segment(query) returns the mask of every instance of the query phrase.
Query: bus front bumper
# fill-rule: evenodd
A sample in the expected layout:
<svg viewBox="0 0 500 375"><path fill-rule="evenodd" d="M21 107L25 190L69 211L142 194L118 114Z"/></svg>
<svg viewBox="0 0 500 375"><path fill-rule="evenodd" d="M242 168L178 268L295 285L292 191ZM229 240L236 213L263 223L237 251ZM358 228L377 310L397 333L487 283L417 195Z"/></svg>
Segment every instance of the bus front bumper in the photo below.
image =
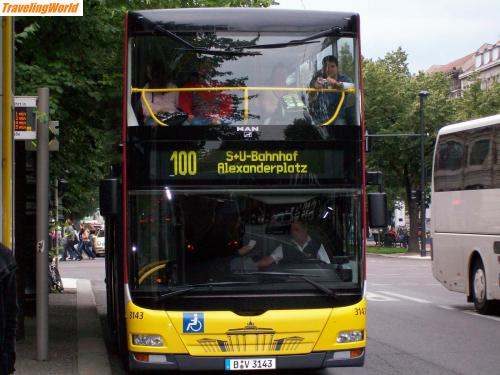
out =
<svg viewBox="0 0 500 375"><path fill-rule="evenodd" d="M148 361L138 360L134 353L129 353L129 362L130 370L135 371L166 370L184 370L188 371L217 370L225 370L225 357L197 357L188 355L174 354L149 354ZM331 367L360 367L364 365L365 351L363 348L361 355L354 358L350 358L349 351L337 351L317 352L301 355L271 356L262 356L276 358L276 369L307 369ZM230 356L229 358L234 358L238 356Z"/></svg>

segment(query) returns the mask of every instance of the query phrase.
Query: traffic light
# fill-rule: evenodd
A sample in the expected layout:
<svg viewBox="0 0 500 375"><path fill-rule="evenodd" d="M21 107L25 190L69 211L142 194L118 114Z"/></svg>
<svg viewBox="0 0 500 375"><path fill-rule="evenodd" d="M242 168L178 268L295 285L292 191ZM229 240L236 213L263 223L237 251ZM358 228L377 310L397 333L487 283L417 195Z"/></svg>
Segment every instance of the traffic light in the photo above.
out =
<svg viewBox="0 0 500 375"><path fill-rule="evenodd" d="M410 197L412 201L414 200L419 206L421 203L421 190L419 189L415 189L417 190L411 190L411 192Z"/></svg>
<svg viewBox="0 0 500 375"><path fill-rule="evenodd" d="M425 207L428 208L430 207L431 200L431 196L430 193L427 193L425 197Z"/></svg>
<svg viewBox="0 0 500 375"><path fill-rule="evenodd" d="M58 189L59 197L61 197L67 192L68 188L68 181L63 178L59 178L58 181Z"/></svg>

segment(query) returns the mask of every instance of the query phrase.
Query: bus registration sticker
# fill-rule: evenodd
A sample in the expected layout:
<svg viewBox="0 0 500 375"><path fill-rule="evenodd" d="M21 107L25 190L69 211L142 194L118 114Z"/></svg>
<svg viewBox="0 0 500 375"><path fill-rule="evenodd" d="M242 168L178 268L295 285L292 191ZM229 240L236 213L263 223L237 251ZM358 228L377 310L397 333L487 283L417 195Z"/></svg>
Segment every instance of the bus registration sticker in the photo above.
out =
<svg viewBox="0 0 500 375"><path fill-rule="evenodd" d="M248 370L267 370L276 369L276 358L241 358L239 359L225 359L225 370L229 371Z"/></svg>

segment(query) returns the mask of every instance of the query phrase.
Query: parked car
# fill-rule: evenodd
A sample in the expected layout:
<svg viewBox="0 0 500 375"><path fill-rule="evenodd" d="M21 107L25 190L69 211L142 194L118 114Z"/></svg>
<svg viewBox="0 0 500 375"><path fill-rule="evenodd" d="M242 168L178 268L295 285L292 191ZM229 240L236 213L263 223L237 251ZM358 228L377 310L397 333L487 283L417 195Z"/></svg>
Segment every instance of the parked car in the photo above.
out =
<svg viewBox="0 0 500 375"><path fill-rule="evenodd" d="M280 213L272 216L270 221L265 229L265 233L267 234L279 232L280 233L284 233L289 234L292 220L292 213Z"/></svg>
<svg viewBox="0 0 500 375"><path fill-rule="evenodd" d="M105 235L104 228L99 228L101 229L98 229L94 237L93 238L93 244L92 242L93 249L97 256L104 256L105 254Z"/></svg>

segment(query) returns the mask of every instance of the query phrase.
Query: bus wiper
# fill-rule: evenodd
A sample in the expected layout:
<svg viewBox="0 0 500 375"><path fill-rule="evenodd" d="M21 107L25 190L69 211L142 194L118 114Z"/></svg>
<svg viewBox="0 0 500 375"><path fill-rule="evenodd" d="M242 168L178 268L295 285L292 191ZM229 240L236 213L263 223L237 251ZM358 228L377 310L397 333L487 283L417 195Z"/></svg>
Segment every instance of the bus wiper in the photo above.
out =
<svg viewBox="0 0 500 375"><path fill-rule="evenodd" d="M161 26L157 25L154 30L162 34L170 37L186 47L180 50L183 50L212 55L220 55L241 56L258 55L262 54L259 52L243 52L239 50L231 50L211 49L202 47L198 47L193 45L181 37L174 33L168 30Z"/></svg>
<svg viewBox="0 0 500 375"><path fill-rule="evenodd" d="M294 273L277 272L255 271L257 272L238 273L238 275L255 275L272 276L292 278L294 277L299 278L313 286L322 291L326 294L331 297L336 297L336 293L330 289L310 279L310 277L315 275L300 274Z"/></svg>
<svg viewBox="0 0 500 375"><path fill-rule="evenodd" d="M236 48L247 49L266 49L281 48L293 46L298 45L310 44L315 43L319 43L319 41L300 41L296 40L298 41L291 41L283 43L266 44L260 45L243 46L239 46Z"/></svg>
<svg viewBox="0 0 500 375"><path fill-rule="evenodd" d="M165 293L157 297L156 300L158 302L163 301L172 297L180 295L185 294L194 289L196 289L193 287L188 287L188 288L173 290L172 289Z"/></svg>
<svg viewBox="0 0 500 375"><path fill-rule="evenodd" d="M290 46L307 44L314 43L318 43L318 41L314 40L324 36L334 35L332 36L339 36L343 35L342 31L340 27L335 27L330 29L324 30L312 35L302 39L292 40L288 42L282 43L269 44L259 45L245 46L241 46L241 48L246 49L257 49L278 48L288 47Z"/></svg>
<svg viewBox="0 0 500 375"><path fill-rule="evenodd" d="M189 286L194 287L203 287L210 286L208 287L219 286L229 286L242 285L257 284L256 282L244 281L229 281L227 282L211 282L196 284L189 285Z"/></svg>
<svg viewBox="0 0 500 375"><path fill-rule="evenodd" d="M172 297L180 295L185 294L197 288L203 287L226 286L242 285L257 284L256 282L238 281L236 282L212 282L197 284L186 285L186 288L182 289L171 289L167 292L157 297L156 300L158 302L163 301Z"/></svg>

